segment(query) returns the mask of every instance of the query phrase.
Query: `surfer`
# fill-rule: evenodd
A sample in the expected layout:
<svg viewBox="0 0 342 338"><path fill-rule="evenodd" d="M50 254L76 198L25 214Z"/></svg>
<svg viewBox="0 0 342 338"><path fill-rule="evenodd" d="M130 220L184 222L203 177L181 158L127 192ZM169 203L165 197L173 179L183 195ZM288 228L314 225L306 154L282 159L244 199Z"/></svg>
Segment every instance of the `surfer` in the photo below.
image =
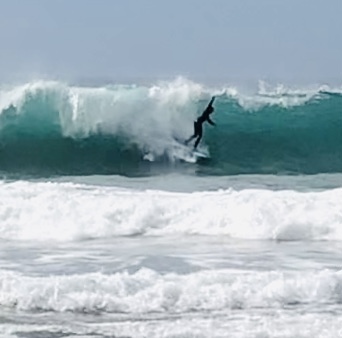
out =
<svg viewBox="0 0 342 338"><path fill-rule="evenodd" d="M197 137L197 138L194 145L194 149L196 149L202 137L203 131L202 123L207 122L210 124L214 126L216 124L210 119L209 115L213 113L214 112L214 108L212 105L215 99L213 96L207 107L204 111L201 116L197 118L197 119L194 123L194 134L188 139L185 142L186 145L192 140Z"/></svg>

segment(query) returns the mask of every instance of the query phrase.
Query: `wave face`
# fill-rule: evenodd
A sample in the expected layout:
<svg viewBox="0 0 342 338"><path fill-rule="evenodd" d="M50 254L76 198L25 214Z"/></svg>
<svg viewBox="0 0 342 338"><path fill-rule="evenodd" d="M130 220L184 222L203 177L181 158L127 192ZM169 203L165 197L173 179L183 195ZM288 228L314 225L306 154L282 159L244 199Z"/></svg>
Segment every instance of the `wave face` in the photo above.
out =
<svg viewBox="0 0 342 338"><path fill-rule="evenodd" d="M262 83L257 94L246 95L233 88L214 89L180 78L170 82L166 82L153 86L119 85L94 88L69 86L58 82L36 82L11 88L2 88L0 92L0 171L4 173L35 174L113 174L136 175L156 173L161 170L174 170L191 166L198 173L225 175L242 173L267 174L289 173L294 174L308 174L342 172L342 95L340 91L327 88L292 90L280 87L268 91ZM186 163L175 145L174 139L184 139L193 133L193 121L205 107L211 95L217 95L213 117L218 127L205 126L202 144L210 153L210 159L199 160L194 164Z"/></svg>

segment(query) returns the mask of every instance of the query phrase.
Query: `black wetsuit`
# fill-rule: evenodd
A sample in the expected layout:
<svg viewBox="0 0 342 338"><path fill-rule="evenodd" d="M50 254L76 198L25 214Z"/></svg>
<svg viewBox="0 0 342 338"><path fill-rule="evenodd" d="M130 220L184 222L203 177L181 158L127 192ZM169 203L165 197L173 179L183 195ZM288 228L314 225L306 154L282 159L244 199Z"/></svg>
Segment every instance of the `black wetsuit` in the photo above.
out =
<svg viewBox="0 0 342 338"><path fill-rule="evenodd" d="M202 137L203 133L203 126L202 126L204 122L207 122L212 125L216 125L215 124L210 118L209 116L212 112L213 114L214 109L212 106L212 104L215 98L213 97L207 107L202 114L194 123L194 133L189 139L185 141L185 144L187 144L192 140L197 137L197 138L194 145L194 149L196 149Z"/></svg>

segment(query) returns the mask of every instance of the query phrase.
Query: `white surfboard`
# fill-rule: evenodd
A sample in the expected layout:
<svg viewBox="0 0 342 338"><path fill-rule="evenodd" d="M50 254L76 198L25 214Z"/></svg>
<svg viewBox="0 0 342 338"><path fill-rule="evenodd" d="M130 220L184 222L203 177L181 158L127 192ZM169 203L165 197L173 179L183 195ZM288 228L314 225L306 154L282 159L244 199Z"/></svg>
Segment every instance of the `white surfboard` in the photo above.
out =
<svg viewBox="0 0 342 338"><path fill-rule="evenodd" d="M200 158L210 158L209 152L206 147L201 146L194 150L192 145L190 146L186 145L180 141L174 139L169 143L165 144L165 149L169 149L167 151L171 159L175 160L179 160L190 163L195 163ZM158 156L151 151L145 151L147 152L143 155L143 159L150 162L154 162Z"/></svg>
<svg viewBox="0 0 342 338"><path fill-rule="evenodd" d="M184 144L179 142L178 140L174 140L173 145L176 157L190 163L195 163L198 158L209 158L210 156L208 151L206 148L202 147L195 149L194 150L192 146L188 146Z"/></svg>
<svg viewBox="0 0 342 338"><path fill-rule="evenodd" d="M197 150L193 150L192 152L194 156L204 158L209 158L209 153L207 152L203 152L199 150L195 149Z"/></svg>

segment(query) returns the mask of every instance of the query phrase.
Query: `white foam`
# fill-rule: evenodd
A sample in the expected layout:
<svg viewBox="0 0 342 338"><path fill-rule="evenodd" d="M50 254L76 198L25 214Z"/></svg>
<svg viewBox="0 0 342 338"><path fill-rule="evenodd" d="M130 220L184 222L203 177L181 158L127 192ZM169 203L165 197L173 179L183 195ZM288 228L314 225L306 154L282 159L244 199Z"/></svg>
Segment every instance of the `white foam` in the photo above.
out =
<svg viewBox="0 0 342 338"><path fill-rule="evenodd" d="M19 338L26 334L25 336L66 336L72 338L132 337L137 338L224 338L228 337L241 338L291 338L295 337L306 338L318 337L331 338L337 338L342 337L342 322L341 317L330 313L313 314L309 313L298 313L294 315L285 311L261 315L256 314L234 313L217 313L211 317L207 315L201 317L196 315L179 317L149 319L125 320L109 320L105 322L98 320L94 323L81 325L79 318L74 323L64 320L54 324L45 324L42 319L42 324L6 324L3 328L0 324L0 333L2 338ZM54 321L57 315L53 312ZM33 318L37 321L37 317Z"/></svg>
<svg viewBox="0 0 342 338"><path fill-rule="evenodd" d="M38 92L42 92L47 93L52 91L58 93L63 94L66 87L64 84L54 81L46 81L41 80L16 86L4 86L0 88L0 115L7 109L12 106L18 109L17 113L20 113L20 110L25 102L27 95L34 95Z"/></svg>
<svg viewBox="0 0 342 338"><path fill-rule="evenodd" d="M290 240L342 240L342 189L313 192L255 190L222 190L210 192L178 193L152 190L140 191L110 187L101 187L67 183L39 183L19 181L11 183L0 183L0 238L19 240L54 240L67 241L88 238L102 238L126 235L142 235L165 236L176 234L224 235L236 238Z"/></svg>
<svg viewBox="0 0 342 338"><path fill-rule="evenodd" d="M280 309L284 307L293 305L300 306L324 306L328 304L340 304L342 297L342 275L340 271L300 272L272 272L223 270L205 270L185 275L178 275L173 273L162 275L153 270L143 268L135 273L121 272L108 275L100 273L94 273L78 275L34 277L23 275L19 273L0 270L0 303L2 307L6 307L29 311L52 311L63 312L67 311L87 313L98 312L140 314L157 313L187 313L195 311L217 311L231 309Z"/></svg>

